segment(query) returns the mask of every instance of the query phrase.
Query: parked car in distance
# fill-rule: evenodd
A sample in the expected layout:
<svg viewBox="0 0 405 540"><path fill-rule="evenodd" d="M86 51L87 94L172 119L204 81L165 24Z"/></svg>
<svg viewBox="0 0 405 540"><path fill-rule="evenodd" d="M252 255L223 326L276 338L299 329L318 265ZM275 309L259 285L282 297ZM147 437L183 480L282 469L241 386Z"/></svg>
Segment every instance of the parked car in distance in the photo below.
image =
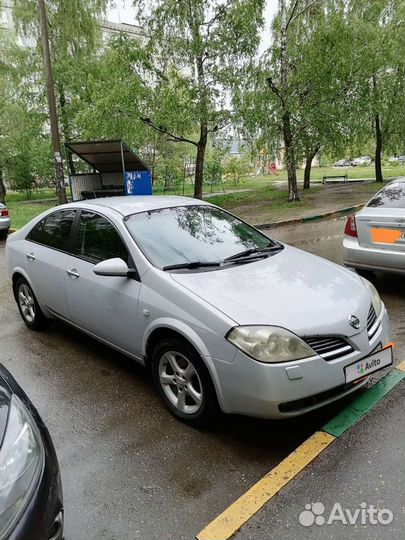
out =
<svg viewBox="0 0 405 540"><path fill-rule="evenodd" d="M0 204L0 239L3 239L7 237L11 224L10 218L9 216L9 212L5 204L1 203Z"/></svg>
<svg viewBox="0 0 405 540"><path fill-rule="evenodd" d="M343 159L336 161L334 165L336 167L349 167L351 165L351 161L348 159Z"/></svg>
<svg viewBox="0 0 405 540"><path fill-rule="evenodd" d="M372 161L370 157L368 156L363 156L355 158L351 161L352 166L366 166L370 165Z"/></svg>
<svg viewBox="0 0 405 540"><path fill-rule="evenodd" d="M0 364L0 539L5 540L62 540L63 532L63 504L61 482L58 464L53 444L48 431L32 403L5 367Z"/></svg>
<svg viewBox="0 0 405 540"><path fill-rule="evenodd" d="M347 269L270 238L233 215L209 203L184 197L154 196L123 196L75 202L46 211L10 237L6 245L6 260L20 314L28 327L35 330L43 329L48 318L61 319L145 365L152 374L155 385L164 403L177 418L194 425L207 423L217 412L217 404L225 413L237 413L266 418L282 418L302 414L351 393L365 384L369 373L392 363L392 352L389 344L389 321L386 309L373 285ZM360 372L357 368L366 357L368 369Z"/></svg>
<svg viewBox="0 0 405 540"><path fill-rule="evenodd" d="M398 155L400 156L394 155L396 156L391 156L388 160L389 163L398 163L401 165L403 165L405 162L405 155Z"/></svg>
<svg viewBox="0 0 405 540"><path fill-rule="evenodd" d="M365 207L354 215L349 216L345 227L343 245L343 260L345 265L358 270L375 271L375 270L394 273L405 274L405 177L393 181L386 185L369 201Z"/></svg>

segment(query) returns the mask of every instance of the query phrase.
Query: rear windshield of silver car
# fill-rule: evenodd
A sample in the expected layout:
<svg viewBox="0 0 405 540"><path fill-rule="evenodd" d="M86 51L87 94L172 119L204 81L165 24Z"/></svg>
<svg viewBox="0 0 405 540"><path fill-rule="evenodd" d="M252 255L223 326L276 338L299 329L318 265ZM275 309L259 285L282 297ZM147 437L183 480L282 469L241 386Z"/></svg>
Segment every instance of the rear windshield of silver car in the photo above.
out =
<svg viewBox="0 0 405 540"><path fill-rule="evenodd" d="M190 205L148 211L131 215L125 220L126 226L139 247L152 264L159 268L196 261L208 262L221 261L234 254L250 248L263 248L276 244L263 234L249 225L228 213L215 207L202 205Z"/></svg>
<svg viewBox="0 0 405 540"><path fill-rule="evenodd" d="M398 182L390 184L383 189L373 197L367 206L370 207L397 208L405 209L405 182Z"/></svg>

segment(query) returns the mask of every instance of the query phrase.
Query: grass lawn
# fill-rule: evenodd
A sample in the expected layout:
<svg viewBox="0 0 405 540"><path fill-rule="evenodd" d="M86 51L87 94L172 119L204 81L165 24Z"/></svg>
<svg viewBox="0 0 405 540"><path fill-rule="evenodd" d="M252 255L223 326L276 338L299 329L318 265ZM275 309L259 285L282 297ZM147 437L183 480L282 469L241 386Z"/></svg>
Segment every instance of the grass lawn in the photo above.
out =
<svg viewBox="0 0 405 540"><path fill-rule="evenodd" d="M212 191L216 194L207 200L230 211L255 224L276 221L324 212L334 208L340 208L364 202L382 186L376 183L350 183L336 187L335 185L321 186L319 182L324 175L348 174L349 179L366 178L374 178L374 167L330 168L313 168L311 177L314 182L310 191L303 194L300 202L287 203L287 186L279 182L287 180L286 171L281 171L275 176L267 176L248 177L234 185L231 180L226 183L226 194L222 193L222 185L216 185ZM7 192L7 205L9 209L13 228L20 228L35 216L47 209L57 205L55 190L45 188L31 194L31 199L27 200L26 193ZM385 180L398 176L405 176L405 166L393 166L382 168ZM189 184L185 186L184 195L193 196L193 186ZM182 195L182 185L176 190L167 191L167 194ZM154 186L154 194L163 194L163 188L159 186ZM298 181L303 182L303 170L299 169L297 173ZM206 185L203 193L211 193L210 185ZM231 193L240 190L248 190ZM331 195L337 193L337 197ZM34 202L40 200L44 202Z"/></svg>
<svg viewBox="0 0 405 540"><path fill-rule="evenodd" d="M247 192L223 194L219 194L209 198L209 202L217 205L234 213L252 224L261 224L320 214L365 203L375 193L381 189L381 184L374 182L364 184L354 183L328 185L324 186L315 184L309 191L301 192L301 200L297 202L287 203L287 191L285 186L279 187L272 185L263 186Z"/></svg>
<svg viewBox="0 0 405 540"><path fill-rule="evenodd" d="M28 201L34 201L40 199L40 200L45 199L51 199L57 197L55 190L47 188L42 188L37 191L31 192L30 198L28 198L26 192L8 191L6 196L7 204L8 206L11 202Z"/></svg>
<svg viewBox="0 0 405 540"><path fill-rule="evenodd" d="M54 206L56 206L57 202L48 201L50 202L23 204L20 202L7 202L7 206L9 210L11 219L11 224L12 228L20 228L28 222L39 214L48 209Z"/></svg>

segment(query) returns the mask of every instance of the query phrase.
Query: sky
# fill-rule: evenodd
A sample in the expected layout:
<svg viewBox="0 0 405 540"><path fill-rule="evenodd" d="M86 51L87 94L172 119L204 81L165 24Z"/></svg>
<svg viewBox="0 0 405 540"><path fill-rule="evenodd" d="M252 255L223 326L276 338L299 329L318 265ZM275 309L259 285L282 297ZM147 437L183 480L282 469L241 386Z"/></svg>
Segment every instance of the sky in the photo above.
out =
<svg viewBox="0 0 405 540"><path fill-rule="evenodd" d="M108 12L108 21L133 24L136 24L134 12L132 5L132 0L115 0L115 7L110 8ZM278 0L266 0L265 19L265 27L262 34L262 42L260 48L260 52L262 52L270 45L270 32L269 30L272 19L276 11Z"/></svg>

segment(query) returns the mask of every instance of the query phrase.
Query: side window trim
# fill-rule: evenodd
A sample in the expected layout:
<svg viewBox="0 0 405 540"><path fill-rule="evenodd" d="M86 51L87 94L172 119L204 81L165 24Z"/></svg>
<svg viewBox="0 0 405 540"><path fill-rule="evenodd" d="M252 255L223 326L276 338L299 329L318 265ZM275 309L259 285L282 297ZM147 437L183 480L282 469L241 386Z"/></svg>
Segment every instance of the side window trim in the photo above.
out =
<svg viewBox="0 0 405 540"><path fill-rule="evenodd" d="M49 213L43 218L39 221L36 224L26 235L25 240L58 252L67 254L72 255L71 251L73 246L72 241L72 235L74 228L75 222L79 213L75 207L71 209L58 209L54 211ZM69 211L73 211L74 217L71 228L70 227L69 237L67 243L67 250L63 250L53 246L48 245L30 238L28 237L36 230L51 216L59 212L67 212Z"/></svg>
<svg viewBox="0 0 405 540"><path fill-rule="evenodd" d="M76 244L80 220L82 212L88 212L98 216L104 219L110 223L119 237L122 243L125 248L128 255L128 259L127 263L129 268L134 270L136 275L135 280L140 281L140 277L131 253L128 248L127 244L123 238L121 232L117 228L115 224L108 217L103 214L92 209L79 208L71 229L71 238L68 240L72 242L70 246L71 250L70 255L74 257L84 261L95 266L97 263L93 262L87 258L74 253Z"/></svg>

